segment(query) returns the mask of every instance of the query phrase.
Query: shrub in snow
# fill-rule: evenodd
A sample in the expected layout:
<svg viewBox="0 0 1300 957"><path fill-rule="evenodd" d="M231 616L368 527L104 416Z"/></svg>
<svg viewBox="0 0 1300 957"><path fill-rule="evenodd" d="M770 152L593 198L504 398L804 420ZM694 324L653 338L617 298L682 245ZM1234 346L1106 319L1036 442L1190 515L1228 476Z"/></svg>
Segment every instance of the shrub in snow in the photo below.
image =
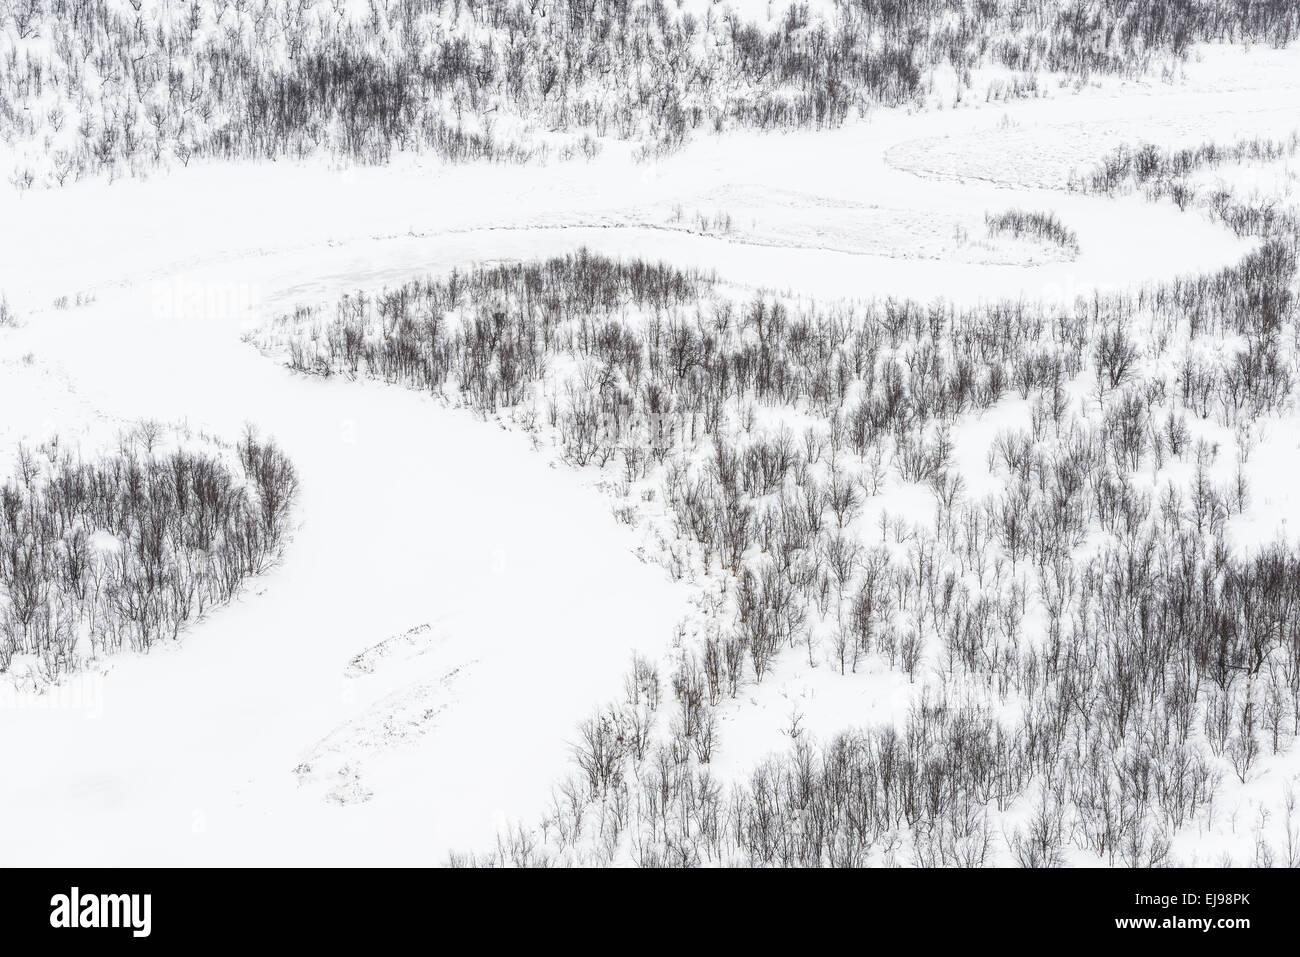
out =
<svg viewBox="0 0 1300 957"><path fill-rule="evenodd" d="M1040 239L1077 254L1079 250L1077 234L1058 220L1054 214L1035 211L1009 210L1002 213L984 215L989 236L1010 235L1018 239L1029 237Z"/></svg>
<svg viewBox="0 0 1300 957"><path fill-rule="evenodd" d="M956 0L839 0L817 16L795 3L757 24L707 5L702 13L657 0L377 0L357 5L328 0L130 0L13 0L0 5L0 137L17 155L6 175L15 189L65 184L89 175L118 176L162 164L187 165L197 157L300 157L324 152L365 162L385 162L398 151L429 151L451 160L524 161L548 155L592 157L606 135L638 140L646 154L674 148L697 130L741 125L767 128L834 125L875 105L920 101L940 68L968 87L973 69L990 64L1016 72L1014 85L995 79L988 98L1037 94L1039 71L1085 76L1097 72L1135 74L1185 54L1197 40L1286 44L1300 32L1300 14L1294 4L1075 2L1044 0L974 5Z"/></svg>
<svg viewBox="0 0 1300 957"><path fill-rule="evenodd" d="M250 431L237 445L235 462L211 447L156 449L156 430L144 426L124 439L118 451L88 462L72 456L54 440L37 451L19 449L17 474L0 488L0 673L21 664L28 673L37 664L45 678L58 678L87 657L128 648L144 652L160 640L175 638L185 624L234 596L245 579L262 571L280 552L297 486L294 468L273 442L260 440Z"/></svg>
<svg viewBox="0 0 1300 957"><path fill-rule="evenodd" d="M488 859L456 857L456 863L831 864L1053 865L1076 860L1147 867L1173 860L1179 837L1211 826L1214 804L1231 784L1252 781L1300 732L1300 552L1292 540L1235 544L1233 530L1253 500L1247 464L1265 422L1293 416L1297 369L1296 234L1286 216L1269 218L1259 247L1233 268L1124 293L1098 294L1064 309L1014 301L969 308L895 300L828 304L766 294L738 300L707 275L590 254L454 274L343 300L332 314L304 308L264 332L259 342L304 373L376 377L425 390L486 416L510 416L576 467L607 477L624 521L642 524L668 570L703 587L710 611L667 657L664 703L644 661L628 677L625 700L596 711L573 743L577 775L539 829L515 828ZM728 790L712 778L722 708L743 715L743 687L764 682L793 654L841 675L894 673L912 691L907 715L818 742L791 728L792 747ZM674 429L630 427L668 415Z"/></svg>

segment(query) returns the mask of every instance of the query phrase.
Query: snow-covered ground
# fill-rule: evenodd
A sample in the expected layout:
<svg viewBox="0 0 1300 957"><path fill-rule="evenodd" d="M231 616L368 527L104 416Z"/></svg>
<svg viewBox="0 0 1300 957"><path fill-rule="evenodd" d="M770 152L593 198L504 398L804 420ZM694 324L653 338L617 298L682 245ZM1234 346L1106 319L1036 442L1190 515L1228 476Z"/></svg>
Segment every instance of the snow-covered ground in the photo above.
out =
<svg viewBox="0 0 1300 957"><path fill-rule="evenodd" d="M60 435L90 455L139 418L233 438L247 421L280 443L302 476L297 530L279 565L167 648L109 659L41 696L0 683L0 862L8 864L430 864L456 848L490 846L501 824L540 817L565 766L576 723L616 693L633 650L662 655L694 592L637 556L638 539L612 517L603 492L531 447L527 435L400 388L297 377L242 340L271 316L458 266L591 249L713 270L732 288L791 290L821 299L894 295L970 302L1011 296L1056 301L1229 266L1253 246L1204 216L1136 196L1116 199L1065 193L1067 176L1135 138L1171 146L1289 132L1300 126L1300 50L1210 51L1188 66L1186 81L1053 91L1044 99L919 112L885 111L836 131L705 136L661 162L635 163L614 143L594 159L546 166L455 166L400 158L387 168L329 168L325 163L199 164L152 178L0 194L0 287L20 325L0 330L0 477L9 473L16 444ZM797 712L818 736L898 713L912 693L899 673L834 684L807 672L792 652L749 709L743 699L726 714L718 768L738 775L789 741L781 733ZM1080 237L1078 257L985 237L983 215L1011 208L1051 211ZM1298 461L1289 447L1263 453L1276 472ZM728 229L694 228L697 214Z"/></svg>
<svg viewBox="0 0 1300 957"><path fill-rule="evenodd" d="M65 436L82 422L87 405L104 418L81 439L83 449L111 440L112 426L141 416L237 435L246 420L278 438L304 476L299 527L280 567L257 582L255 590L194 628L178 646L109 662L94 709L46 710L5 697L3 807L31 806L64 823L51 831L38 827L6 831L3 856L9 863L417 862L468 838L487 841L504 818L537 809L566 754L566 738L590 702L618 679L633 649L658 647L683 606L683 595L636 558L600 495L579 486L533 453L525 440L395 389L344 389L291 377L240 342L238 321L185 324L153 320L142 289L106 298L59 318L58 328L33 323L11 337L41 356L58 349L58 363L79 393L51 389L32 433L21 428L21 416L6 415L6 449L21 435L38 433L53 424ZM331 736L373 719L392 697L413 696L419 715L403 722L405 740L389 740L393 731L376 732L330 769L340 773L301 785L295 771ZM373 674L348 677L348 664L357 654L411 628L428 625L431 640L418 654L378 662ZM337 807L324 799L328 789L358 777L376 799L355 810Z"/></svg>
<svg viewBox="0 0 1300 957"><path fill-rule="evenodd" d="M458 239L461 262L549 252L601 240L602 247L715 267L737 283L798 288L823 296L874 295L952 296L967 299L1111 288L1210 269L1236 260L1246 247L1221 228L1176 214L1178 210L1063 193L1071 169L1086 169L1127 138L1174 146L1194 140L1283 133L1294 128L1300 71L1280 72L1276 62L1300 68L1297 51L1212 50L1205 71L1214 79L1262 61L1268 84L1197 88L1150 84L1055 92L1042 99L941 111L884 111L838 130L701 136L665 160L633 163L626 148L612 142L597 158L543 166L443 165L406 157L387 167L327 169L319 163L195 164L146 181L93 182L0 197L0 215L9 226L0 238L5 291L15 306L38 311L56 297L120 282L164 282L221 261L241 280L254 269L239 261L280 255L324 261L353 254L376 271L342 278L345 282L382 281L408 274L432 254L414 241ZM1079 234L1079 260L1024 269L967 262L952 234L956 225L981 240L984 214L1016 205L1054 211ZM695 213L730 215L733 232L696 240L647 232L690 227ZM972 169L961 183L944 174L946 166ZM780 250L750 249L754 241Z"/></svg>

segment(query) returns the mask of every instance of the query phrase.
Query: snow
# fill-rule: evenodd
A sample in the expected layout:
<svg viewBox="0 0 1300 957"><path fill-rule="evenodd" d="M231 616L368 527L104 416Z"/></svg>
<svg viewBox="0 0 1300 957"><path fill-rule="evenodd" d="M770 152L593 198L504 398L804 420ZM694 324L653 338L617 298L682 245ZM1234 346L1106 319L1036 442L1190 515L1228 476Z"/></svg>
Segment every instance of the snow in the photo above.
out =
<svg viewBox="0 0 1300 957"><path fill-rule="evenodd" d="M0 764L23 769L0 782L0 805L37 805L61 827L9 829L3 840L3 859L16 863L231 863L252 858L285 863L415 863L459 845L490 842L498 823L542 807L574 726L617 683L634 649L655 649L685 606L681 587L670 586L662 570L639 562L603 499L535 455L524 438L399 389L359 386L353 389L291 376L238 341L237 325L157 325L136 295L122 294L61 323L62 365L115 421L148 415L190 421L229 436L247 419L278 440L302 472L301 525L281 564L234 605L209 616L175 648L109 661L95 721L74 710L6 709ZM375 786L375 799L344 814L292 773L321 738L359 728L364 779L392 780L384 732L372 726L384 694L407 693L436 714L422 721L435 733L402 743L400 788ZM440 639L419 661L380 667L374 682L346 678L348 663L359 651L403 630L428 623Z"/></svg>
<svg viewBox="0 0 1300 957"><path fill-rule="evenodd" d="M1067 175L1135 137L1168 145L1290 132L1299 124L1300 51L1251 51L1252 82L1235 52L1207 49L1185 85L1055 91L1043 99L920 112L885 111L836 131L705 136L662 161L637 163L614 143L593 160L525 167L447 166L406 156L387 168L331 168L325 163L196 164L150 178L0 194L0 286L22 323L0 333L0 474L7 474L15 444L59 435L88 453L110 446L116 431L143 417L233 439L248 421L281 444L302 476L299 525L281 563L236 600L149 656L122 655L39 695L18 667L0 686L0 802L21 825L0 830L0 860L13 865L428 864L454 849L489 847L503 823L539 819L564 768L576 723L615 695L633 650L661 657L697 590L636 557L637 536L614 520L604 492L534 449L521 431L399 388L296 377L241 340L254 327L297 306L475 263L592 249L709 268L736 289L790 289L821 298L892 295L972 301L1019 296L1057 301L1232 264L1253 245L1200 216L1134 197L1111 199L1063 193ZM792 650L769 682L723 707L719 774L744 776L763 755L787 747L795 714L803 733L825 740L839 729L899 714L917 691L899 671L846 678ZM1296 433L1277 426L1254 453L1263 488L1237 532L1260 541L1300 513L1289 479L1300 465ZM1079 235L1081 254L1068 261L1031 245L961 243L958 228L980 240L984 213L1014 207L1051 211ZM973 452L1027 411L1012 401L961 439ZM689 232L695 212L732 218L725 235ZM971 466L975 495L987 470L979 458ZM88 303L55 308L60 296Z"/></svg>

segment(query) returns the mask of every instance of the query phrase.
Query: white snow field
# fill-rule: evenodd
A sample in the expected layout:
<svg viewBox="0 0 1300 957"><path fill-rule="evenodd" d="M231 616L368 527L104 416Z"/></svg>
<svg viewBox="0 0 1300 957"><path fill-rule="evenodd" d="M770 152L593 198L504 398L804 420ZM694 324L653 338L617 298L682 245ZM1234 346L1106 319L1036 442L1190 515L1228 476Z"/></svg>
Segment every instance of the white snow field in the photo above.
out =
<svg viewBox="0 0 1300 957"><path fill-rule="evenodd" d="M88 399L112 421L150 414L235 435L246 420L276 435L302 471L301 525L281 564L241 599L192 629L183 642L145 656L112 659L92 709L45 710L6 698L3 756L24 773L4 775L2 805L30 808L51 825L10 829L3 840L5 862L118 863L354 862L417 863L455 842L489 840L499 822L541 806L573 725L607 684L618 680L632 649L654 649L671 630L683 598L634 557L602 499L532 453L523 439L395 389L344 389L288 376L238 340L238 325L151 323L146 302L123 296L71 317L39 351L65 339L62 362ZM374 717L373 707L394 695L413 695L419 711L364 739L341 760L315 755L322 742ZM371 673L348 677L349 662L366 648L422 625L431 638L418 654L382 658ZM327 789L356 780L376 791L374 802L343 810L324 800ZM331 773L301 786L293 769L303 762L332 762ZM121 347L152 339L174 373L160 373L160 352Z"/></svg>
<svg viewBox="0 0 1300 957"><path fill-rule="evenodd" d="M0 287L19 323L0 331L0 477L10 473L15 446L59 436L90 456L140 418L233 440L248 422L283 447L302 479L294 534L279 564L162 648L99 660L60 687L34 690L0 677L0 865L431 864L454 850L491 847L501 826L544 815L581 719L615 694L634 650L662 658L691 606L692 589L637 556L638 538L613 518L603 490L530 446L528 435L398 387L295 376L242 339L273 316L460 266L562 253L580 248L710 269L733 288L791 290L823 299L893 295L972 302L1007 296L1058 301L1235 264L1255 244L1171 203L1066 193L1067 176L1134 138L1169 146L1289 132L1300 126L1300 51L1202 49L1176 82L1114 82L1031 100L920 111L882 111L832 132L703 135L666 160L638 163L616 142L594 159L542 166L452 166L404 157L378 168L331 168L325 163L204 163L139 179L0 194ZM899 713L912 694L900 673L836 682L813 674L790 652L761 692L728 705L716 767L727 778L789 743L782 733L796 710L817 737ZM1079 235L1074 259L1035 244L986 241L983 215L1014 207L1050 211ZM1289 447L1261 453L1291 472L1299 457Z"/></svg>

